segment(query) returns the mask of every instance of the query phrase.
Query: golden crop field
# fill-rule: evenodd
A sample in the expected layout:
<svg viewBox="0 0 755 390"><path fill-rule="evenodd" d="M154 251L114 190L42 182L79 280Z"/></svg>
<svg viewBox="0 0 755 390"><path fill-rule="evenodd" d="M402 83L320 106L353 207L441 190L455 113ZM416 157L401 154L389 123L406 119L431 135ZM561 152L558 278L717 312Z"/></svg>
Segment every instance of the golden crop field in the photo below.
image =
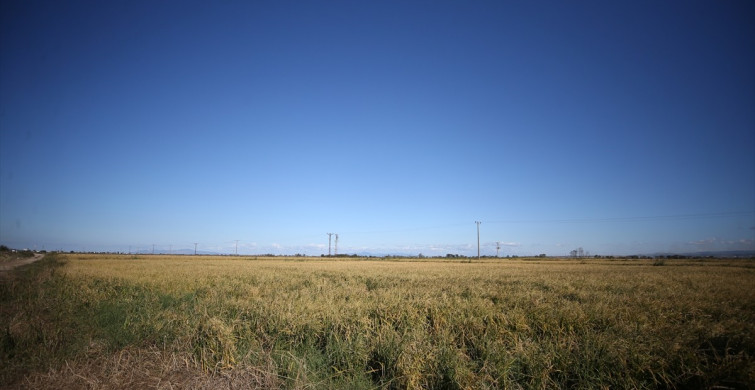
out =
<svg viewBox="0 0 755 390"><path fill-rule="evenodd" d="M576 388L753 388L755 381L755 260L592 260L506 259L467 262L431 259L397 261L353 259L98 255L56 255L18 271L14 278L0 285L2 346L0 384L24 388L404 388L496 388L527 389Z"/></svg>

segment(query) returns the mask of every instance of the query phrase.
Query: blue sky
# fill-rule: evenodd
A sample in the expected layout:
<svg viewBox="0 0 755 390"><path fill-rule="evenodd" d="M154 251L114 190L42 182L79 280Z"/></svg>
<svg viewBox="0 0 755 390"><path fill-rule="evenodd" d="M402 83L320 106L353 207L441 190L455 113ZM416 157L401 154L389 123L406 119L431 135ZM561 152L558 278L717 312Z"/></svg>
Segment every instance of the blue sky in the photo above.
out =
<svg viewBox="0 0 755 390"><path fill-rule="evenodd" d="M482 254L496 254L495 241L502 242L501 255L564 254L580 246L594 255L755 249L755 6L749 1L516 2L386 1L155 2L5 1L0 10L0 242L9 246L43 249L124 251L194 249L224 253L238 253L327 254L329 232L339 233L339 253L476 254L476 220L480 220Z"/></svg>

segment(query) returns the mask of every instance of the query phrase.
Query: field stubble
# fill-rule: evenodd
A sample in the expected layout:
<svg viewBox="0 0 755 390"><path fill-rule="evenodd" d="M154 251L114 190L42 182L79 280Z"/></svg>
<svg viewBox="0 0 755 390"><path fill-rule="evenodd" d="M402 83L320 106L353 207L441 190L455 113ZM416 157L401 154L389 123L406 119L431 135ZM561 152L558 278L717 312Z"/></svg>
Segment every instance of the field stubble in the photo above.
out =
<svg viewBox="0 0 755 390"><path fill-rule="evenodd" d="M0 286L2 339L0 383L17 387L52 388L67 387L108 388L148 387L223 388L634 388L747 388L755 385L755 262L744 260L669 260L655 267L652 261L490 260L483 262L345 260L171 256L57 255L19 271L15 278Z"/></svg>

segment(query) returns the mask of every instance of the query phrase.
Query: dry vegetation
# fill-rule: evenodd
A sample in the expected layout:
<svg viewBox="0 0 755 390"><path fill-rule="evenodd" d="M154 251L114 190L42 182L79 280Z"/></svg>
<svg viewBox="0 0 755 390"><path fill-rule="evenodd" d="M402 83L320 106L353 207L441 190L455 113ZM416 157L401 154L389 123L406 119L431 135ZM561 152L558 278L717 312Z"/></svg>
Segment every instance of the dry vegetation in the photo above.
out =
<svg viewBox="0 0 755 390"><path fill-rule="evenodd" d="M16 251L10 249L4 245L0 245L0 264L8 263L22 259L33 257L34 253L28 250Z"/></svg>
<svg viewBox="0 0 755 390"><path fill-rule="evenodd" d="M490 260L483 262L345 260L171 256L56 255L16 271L13 279L0 284L0 383L10 387L53 388L636 388L748 388L755 386L755 262L748 260L668 260L661 264L648 260Z"/></svg>

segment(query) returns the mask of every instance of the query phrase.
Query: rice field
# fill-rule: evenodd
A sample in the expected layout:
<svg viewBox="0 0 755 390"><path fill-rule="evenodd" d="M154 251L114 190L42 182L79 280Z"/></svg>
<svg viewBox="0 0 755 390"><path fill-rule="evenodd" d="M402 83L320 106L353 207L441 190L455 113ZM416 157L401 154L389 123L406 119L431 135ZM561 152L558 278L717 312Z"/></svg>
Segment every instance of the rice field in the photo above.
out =
<svg viewBox="0 0 755 390"><path fill-rule="evenodd" d="M157 388L414 389L418 388L467 389L503 388L518 389L587 388L623 389L690 388L747 389L755 386L755 260L603 260L505 259L467 260L409 259L404 260L52 254L39 262L15 271L14 277L0 285L0 386L15 388Z"/></svg>

